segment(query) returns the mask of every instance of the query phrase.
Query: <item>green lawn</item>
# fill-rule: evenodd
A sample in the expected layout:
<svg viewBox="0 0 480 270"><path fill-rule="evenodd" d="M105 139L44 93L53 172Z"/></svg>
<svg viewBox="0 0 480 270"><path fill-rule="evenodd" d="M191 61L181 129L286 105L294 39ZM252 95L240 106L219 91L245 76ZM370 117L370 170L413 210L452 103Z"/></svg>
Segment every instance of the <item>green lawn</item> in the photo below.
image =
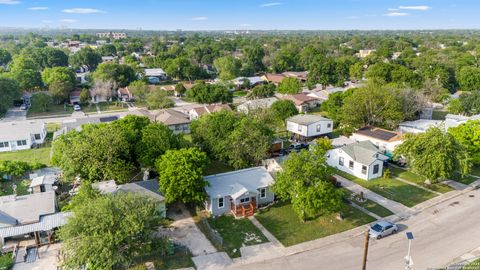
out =
<svg viewBox="0 0 480 270"><path fill-rule="evenodd" d="M73 110L73 106L65 106L62 104L57 105L55 104L50 104L46 112L41 108L32 103L32 106L28 109L27 116L28 117L39 117L44 116L55 115L72 114Z"/></svg>
<svg viewBox="0 0 480 270"><path fill-rule="evenodd" d="M289 246L343 232L374 221L375 219L350 205L344 204L341 211L344 218L342 221L336 219L336 214L321 216L313 220L309 220L304 223L300 220L293 210L291 204L287 203L279 203L261 211L255 216L257 220L285 246Z"/></svg>
<svg viewBox="0 0 480 270"><path fill-rule="evenodd" d="M173 255L162 256L158 255L159 256L153 256L150 258L146 258L145 262L154 262L155 269L162 270L168 270L188 268L194 268L194 264L191 258L191 254L186 253L182 252L178 252ZM147 270L145 263L141 263L137 265L129 268L129 270Z"/></svg>
<svg viewBox="0 0 480 270"><path fill-rule="evenodd" d="M384 197L398 202L408 207L412 207L422 202L430 199L436 196L435 194L409 184L399 181L393 179L389 179L379 178L368 181L361 179L355 177L351 175L338 170L337 169L336 173Z"/></svg>
<svg viewBox="0 0 480 270"><path fill-rule="evenodd" d="M476 176L480 177L480 166L474 166L472 169L472 170L471 174Z"/></svg>
<svg viewBox="0 0 480 270"><path fill-rule="evenodd" d="M352 199L351 195L354 193L346 189L344 189L345 194L345 198L351 200L356 204L362 207L371 212L376 214L381 217L386 217L394 214L393 212L375 202L368 199L364 202L360 202L356 200Z"/></svg>
<svg viewBox="0 0 480 270"><path fill-rule="evenodd" d="M392 172L392 176L394 177L398 177L408 181L424 187L433 191L444 193L454 190L453 188L445 184L439 183L429 185L425 184L425 182L426 178L422 176L403 169L398 168L394 167L389 167L390 171Z"/></svg>
<svg viewBox="0 0 480 270"><path fill-rule="evenodd" d="M464 266L463 266L462 270L480 270L480 258L472 262Z"/></svg>
<svg viewBox="0 0 480 270"><path fill-rule="evenodd" d="M51 165L50 153L51 149L50 147L44 147L36 149L23 150L11 152L4 152L0 153L0 160L14 160L28 162L38 162L44 164L48 166Z"/></svg>
<svg viewBox="0 0 480 270"><path fill-rule="evenodd" d="M455 173L453 177L452 176L452 180L459 182L463 184L468 185L480 179L477 178L469 175L462 177L459 173Z"/></svg>
<svg viewBox="0 0 480 270"><path fill-rule="evenodd" d="M103 102L98 104L102 112L109 111L125 110L124 111L128 110L128 106L126 104L119 102L120 103L114 102Z"/></svg>
<svg viewBox="0 0 480 270"><path fill-rule="evenodd" d="M244 246L248 246L263 243L268 241L258 228L247 218L236 219L232 216L222 216L214 218L209 218L208 221L212 229L216 230L220 234L223 239L223 246L230 257L240 257L240 248Z"/></svg>
<svg viewBox="0 0 480 270"><path fill-rule="evenodd" d="M246 91L234 91L233 93L233 97L243 97L247 95L249 93Z"/></svg>
<svg viewBox="0 0 480 270"><path fill-rule="evenodd" d="M219 161L213 160L211 160L205 171L205 175L210 175L223 173L236 170L233 167L227 164L225 164Z"/></svg>

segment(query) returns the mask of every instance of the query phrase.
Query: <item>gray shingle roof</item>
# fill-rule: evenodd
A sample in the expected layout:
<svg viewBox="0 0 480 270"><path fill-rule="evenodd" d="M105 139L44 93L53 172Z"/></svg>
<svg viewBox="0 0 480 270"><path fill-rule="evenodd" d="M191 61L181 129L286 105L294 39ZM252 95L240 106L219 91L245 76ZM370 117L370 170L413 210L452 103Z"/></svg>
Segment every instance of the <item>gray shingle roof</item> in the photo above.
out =
<svg viewBox="0 0 480 270"><path fill-rule="evenodd" d="M291 122L296 123L302 125L308 125L313 124L320 121L333 121L329 119L318 115L306 114L300 114L291 117L286 120L289 122Z"/></svg>
<svg viewBox="0 0 480 270"><path fill-rule="evenodd" d="M341 149L343 151L353 159L353 160L365 165L370 165L375 161L384 157L379 151L375 145L369 141L360 141L362 142L357 142L343 146Z"/></svg>
<svg viewBox="0 0 480 270"><path fill-rule="evenodd" d="M31 223L39 221L41 216L56 213L55 192L48 192L37 193L21 196L8 195L0 197L0 222L6 221L7 223L13 219L17 220L21 224Z"/></svg>
<svg viewBox="0 0 480 270"><path fill-rule="evenodd" d="M131 192L144 195L159 201L164 201L164 196L160 193L159 188L159 184L157 180L153 180L134 182L121 185L117 185L113 179L108 181L98 182L92 184L92 187L98 190L103 193L115 193L119 191L127 192Z"/></svg>

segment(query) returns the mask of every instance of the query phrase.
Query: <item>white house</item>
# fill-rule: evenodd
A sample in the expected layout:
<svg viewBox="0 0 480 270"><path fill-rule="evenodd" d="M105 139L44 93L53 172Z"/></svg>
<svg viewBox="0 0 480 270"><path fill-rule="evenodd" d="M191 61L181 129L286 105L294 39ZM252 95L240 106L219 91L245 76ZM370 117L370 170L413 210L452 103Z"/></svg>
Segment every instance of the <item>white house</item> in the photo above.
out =
<svg viewBox="0 0 480 270"><path fill-rule="evenodd" d="M401 133L383 129L369 126L366 127L361 128L352 134L349 138L355 141L370 141L379 148L379 150L387 152L393 152L397 146L404 142L401 138Z"/></svg>
<svg viewBox="0 0 480 270"><path fill-rule="evenodd" d="M330 134L333 130L333 120L317 115L301 114L289 118L286 120L287 126L287 131L293 133L295 137L302 140L315 138L324 135Z"/></svg>
<svg viewBox="0 0 480 270"><path fill-rule="evenodd" d="M208 212L215 216L231 213L237 217L243 217L253 215L258 206L267 204L274 201L274 195L270 188L274 181L273 177L270 174L263 166L256 167L214 175L206 176L204 179L210 184L205 188L208 196L205 206Z"/></svg>
<svg viewBox="0 0 480 270"><path fill-rule="evenodd" d="M214 105L209 105L201 107L198 107L192 108L188 113L191 121L197 119L203 115L210 114L216 112L222 111L223 110L232 111L232 110L228 104L212 104Z"/></svg>
<svg viewBox="0 0 480 270"><path fill-rule="evenodd" d="M151 69L145 69L145 76L148 78L153 78L151 77L158 78L159 80L163 80L167 79L167 75L165 71L163 69L159 68L155 68Z"/></svg>
<svg viewBox="0 0 480 270"><path fill-rule="evenodd" d="M383 176L383 166L388 157L380 153L376 146L369 141L362 141L360 142L352 143L336 149L329 150L326 155L328 165L359 178L366 180L374 179Z"/></svg>
<svg viewBox="0 0 480 270"><path fill-rule="evenodd" d="M12 122L0 123L0 152L4 152L29 149L35 145L44 143L47 133L44 122L38 121L18 121Z"/></svg>
<svg viewBox="0 0 480 270"><path fill-rule="evenodd" d="M438 126L445 128L447 130L452 127L456 127L469 121L474 120L480 120L480 114L471 116L466 116L450 114L447 114L444 121L438 120L430 120L422 119L414 121L409 121L403 122L399 124L399 131L403 133L408 133L406 132L415 133L420 133L425 132L428 128Z"/></svg>
<svg viewBox="0 0 480 270"><path fill-rule="evenodd" d="M274 102L278 100L277 98L273 97L269 98L251 100L247 101L237 107L237 111L245 113L248 113L253 110L264 109L270 108L273 104Z"/></svg>

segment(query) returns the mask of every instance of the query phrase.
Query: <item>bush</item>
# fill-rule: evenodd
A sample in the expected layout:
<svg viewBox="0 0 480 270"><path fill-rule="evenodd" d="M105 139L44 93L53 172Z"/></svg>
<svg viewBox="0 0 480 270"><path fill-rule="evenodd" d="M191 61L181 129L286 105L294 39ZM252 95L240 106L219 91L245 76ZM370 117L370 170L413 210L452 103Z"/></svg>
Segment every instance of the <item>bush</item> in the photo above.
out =
<svg viewBox="0 0 480 270"><path fill-rule="evenodd" d="M4 270L11 269L13 266L14 262L11 253L5 253L7 254L2 254L0 257L0 270Z"/></svg>
<svg viewBox="0 0 480 270"><path fill-rule="evenodd" d="M391 173L390 169L386 168L388 169L385 169L383 173L383 177L386 179L390 179L391 177Z"/></svg>

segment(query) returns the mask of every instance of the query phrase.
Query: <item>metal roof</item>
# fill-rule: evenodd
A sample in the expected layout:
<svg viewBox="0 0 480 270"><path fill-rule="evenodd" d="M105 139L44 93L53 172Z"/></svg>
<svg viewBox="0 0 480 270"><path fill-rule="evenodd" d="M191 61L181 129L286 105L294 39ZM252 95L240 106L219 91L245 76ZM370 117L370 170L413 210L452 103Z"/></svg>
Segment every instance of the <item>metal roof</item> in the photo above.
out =
<svg viewBox="0 0 480 270"><path fill-rule="evenodd" d="M265 167L260 167L256 167L235 171L214 175L206 176L204 179L210 184L205 189L210 198L215 198L227 196L237 197L248 191L256 191L257 189L269 186L275 181Z"/></svg>
<svg viewBox="0 0 480 270"><path fill-rule="evenodd" d="M39 221L41 216L52 214L56 212L55 192L45 192L37 193L21 196L9 195L0 197L0 220L4 220L14 218L21 224L31 223Z"/></svg>
<svg viewBox="0 0 480 270"><path fill-rule="evenodd" d="M71 212L60 212L53 214L44 216L40 218L39 222L24 225L0 228L0 237L3 238L10 237L27 234L34 232L51 230L65 225L69 217L71 217L73 213Z"/></svg>

